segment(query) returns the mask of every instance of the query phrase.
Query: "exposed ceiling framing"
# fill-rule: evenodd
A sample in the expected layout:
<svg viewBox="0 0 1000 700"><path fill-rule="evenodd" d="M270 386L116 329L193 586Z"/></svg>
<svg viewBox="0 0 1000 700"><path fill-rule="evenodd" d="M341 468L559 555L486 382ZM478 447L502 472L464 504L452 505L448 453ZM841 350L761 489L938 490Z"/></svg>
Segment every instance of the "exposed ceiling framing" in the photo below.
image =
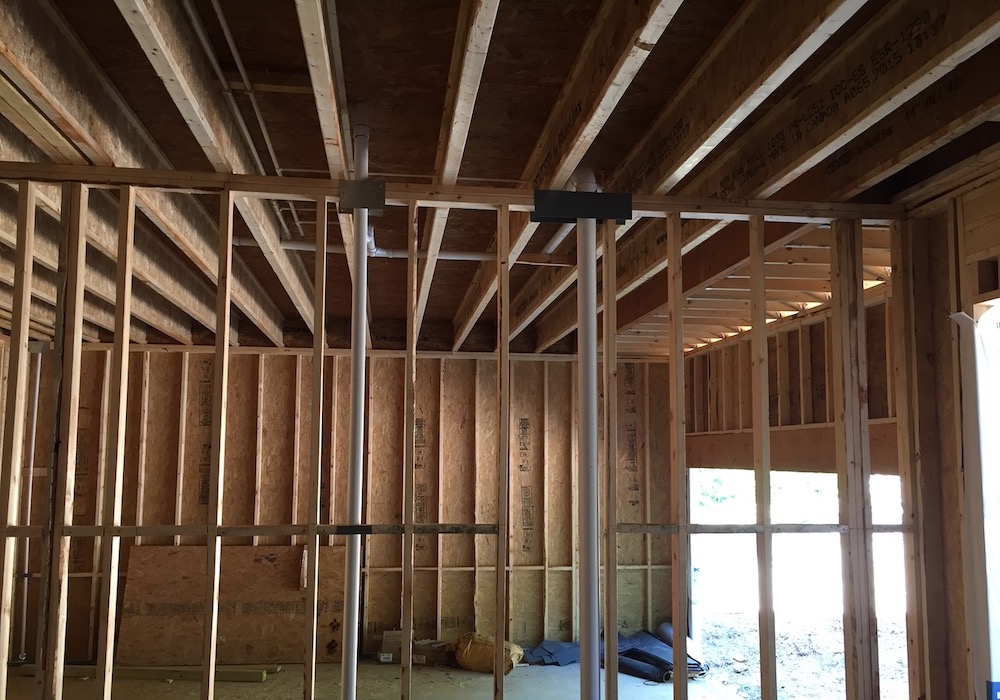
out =
<svg viewBox="0 0 1000 700"><path fill-rule="evenodd" d="M361 0L99 0L84 10L69 0L8 0L0 12L0 160L66 166L213 171L225 175L287 177L288 200L236 196L235 236L254 240L233 259L234 342L296 344L313 325L313 253L288 248L287 241L315 236L314 206L296 195L295 175L330 182L353 177L350 108L363 95L372 113L372 177L386 180L391 198L417 202L420 261L415 322L422 344L481 350L491 339L497 282L494 262L452 260L442 252L495 250L496 216L466 204L511 205L511 332L522 346L539 352L570 349L577 318L573 235L556 248L555 266L528 265L555 234L554 226L529 222L530 188L564 188L579 166L593 167L604 190L636 193L637 216L616 229L617 324L624 354L666 353L668 240L656 194L687 198L683 253L687 348L727 337L749 325L748 241L746 213L690 207L695 198L810 202L920 205L992 166L1000 149L1000 85L994 76L1000 56L1000 6L987 0L875 2L862 0L727 0L708 7L680 0L590 0L572 5L546 0L521 8L500 0L426 0L385 8L379 25L362 30L372 10ZM215 327L217 204L210 195L139 188L134 250L133 341L189 344L208 341ZM767 311L775 319L824 306L831 291L828 223L770 215L764 231ZM85 336L105 340L114 328L117 191L94 189L87 224ZM52 332L62 193L55 183L40 186L33 297L38 338ZM405 260L372 260L371 305L375 347L405 327ZM10 311L17 184L0 186L0 325ZM350 317L351 254L329 256L327 310L333 328ZM873 286L888 278L888 231L882 223L864 228L865 282ZM411 222L393 205L376 222L380 247L405 251ZM340 210L332 227L350 254L355 244L352 216Z"/></svg>

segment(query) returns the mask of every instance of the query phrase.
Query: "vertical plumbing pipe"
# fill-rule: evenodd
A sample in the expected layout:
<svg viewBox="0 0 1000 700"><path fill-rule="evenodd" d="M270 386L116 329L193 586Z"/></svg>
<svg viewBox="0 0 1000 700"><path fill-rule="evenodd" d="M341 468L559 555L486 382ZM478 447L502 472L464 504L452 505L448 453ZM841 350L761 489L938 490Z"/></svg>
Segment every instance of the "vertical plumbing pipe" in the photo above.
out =
<svg viewBox="0 0 1000 700"><path fill-rule="evenodd" d="M578 337L580 398L578 483L579 487L578 517L580 574L579 579L581 700L599 700L600 690L599 625L599 525L598 498L599 484L598 467L597 304L596 219L579 219L577 223L578 238L577 255L578 277ZM593 172L581 167L574 175L579 192L596 192L597 187Z"/></svg>
<svg viewBox="0 0 1000 700"><path fill-rule="evenodd" d="M42 354L36 350L34 360L34 375L33 400L29 431L27 455L27 478L25 490L24 513L24 525L30 525L32 491L33 487L33 474L35 459L35 446L36 442ZM26 650L27 603L29 579L30 575L29 568L30 536L25 536L22 543L21 558L20 614L21 620L19 660L23 661L27 659Z"/></svg>
<svg viewBox="0 0 1000 700"><path fill-rule="evenodd" d="M351 395L350 450L348 474L348 525L361 525L365 414L367 312L368 213L368 209L355 209L353 213L354 235L354 273L351 342ZM356 700L357 680L361 564L361 534L346 536L345 601L341 699ZM354 115L353 134L355 158L355 180L363 180L368 178L369 126L366 110L359 110Z"/></svg>

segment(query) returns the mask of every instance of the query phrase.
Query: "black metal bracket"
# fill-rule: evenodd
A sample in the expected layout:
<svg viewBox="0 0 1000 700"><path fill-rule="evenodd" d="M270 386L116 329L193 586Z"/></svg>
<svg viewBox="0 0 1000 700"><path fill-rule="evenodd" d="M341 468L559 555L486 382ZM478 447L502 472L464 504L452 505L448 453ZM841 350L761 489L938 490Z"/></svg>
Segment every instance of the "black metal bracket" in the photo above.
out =
<svg viewBox="0 0 1000 700"><path fill-rule="evenodd" d="M365 180L352 180L342 181L340 185L338 210L345 212L352 212L356 209L368 209L369 216L382 216L385 205L385 181Z"/></svg>
<svg viewBox="0 0 1000 700"><path fill-rule="evenodd" d="M632 217L632 194L598 192L579 192L559 190L535 190L534 210L531 214L531 221L545 223L572 223L580 219L614 220L621 224Z"/></svg>

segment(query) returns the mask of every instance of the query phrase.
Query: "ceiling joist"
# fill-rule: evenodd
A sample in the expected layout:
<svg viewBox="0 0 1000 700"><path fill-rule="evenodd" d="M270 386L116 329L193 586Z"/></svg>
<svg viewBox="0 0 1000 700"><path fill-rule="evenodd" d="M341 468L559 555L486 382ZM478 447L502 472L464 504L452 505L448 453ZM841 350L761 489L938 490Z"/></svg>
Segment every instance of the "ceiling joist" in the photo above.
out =
<svg viewBox="0 0 1000 700"><path fill-rule="evenodd" d="M0 26L18 27L18 31L5 33L0 38L0 70L30 102L42 117L59 126L60 132L90 161L100 165L139 168L170 168L170 163L126 104L49 0L11 0L0 5ZM217 223L194 199L161 192L142 192L137 196L137 205L195 264L210 281L216 282L217 264L214 242L217 238ZM234 256L233 275L233 299L238 308L275 344L282 344L283 320L277 308L242 260ZM171 301L184 294L184 285L167 274L156 274L144 280ZM158 262L165 267L171 267L172 254ZM141 238L137 229L136 244L138 250ZM135 272L138 276L139 259L137 255ZM46 46L46 51L37 51L36 46Z"/></svg>
<svg viewBox="0 0 1000 700"><path fill-rule="evenodd" d="M213 167L220 172L254 173L257 169L253 155L253 145L246 142L213 74L209 58L198 44L179 3L160 0L115 0L119 9ZM259 200L242 197L235 199L236 206L306 326L312 329L312 285L300 257L280 247L280 221L276 212Z"/></svg>
<svg viewBox="0 0 1000 700"><path fill-rule="evenodd" d="M535 147L521 181L532 183L535 188L556 189L564 186L601 130L678 9L682 0L641 0L624 4L613 0L605 0ZM495 294L497 286L495 266L484 265L479 268L460 307L455 322L455 350L460 347ZM515 261L527 245L538 226L522 215L514 215L511 222L511 258Z"/></svg>

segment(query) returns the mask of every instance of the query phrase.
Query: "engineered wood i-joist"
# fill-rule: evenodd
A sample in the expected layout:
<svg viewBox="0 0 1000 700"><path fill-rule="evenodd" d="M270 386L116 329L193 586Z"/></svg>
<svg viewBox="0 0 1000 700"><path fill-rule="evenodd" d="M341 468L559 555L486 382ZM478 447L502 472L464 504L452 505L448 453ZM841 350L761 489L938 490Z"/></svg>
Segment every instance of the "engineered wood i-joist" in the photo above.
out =
<svg viewBox="0 0 1000 700"><path fill-rule="evenodd" d="M3 6L3 23L20 29L4 37L4 56L17 57L16 62L5 61L5 73L32 101L46 118L59 125L69 139L92 163L136 167L168 167L168 161L93 59L74 38L72 29L57 10L47 1L43 2L15 2ZM217 264L214 242L214 223L193 198L147 191L137 196L138 204L157 226L212 280L216 282ZM277 308L243 262L235 262L234 297L239 308L276 344L282 344L281 320ZM30 47L41 44L49 48L43 52L35 51ZM146 282L157 282L154 275Z"/></svg>
<svg viewBox="0 0 1000 700"><path fill-rule="evenodd" d="M459 21L454 44L436 157L434 182L454 185L457 181L468 136L499 6L500 0L463 0L459 12ZM416 333L420 331L448 218L448 208L435 208L427 211L421 249L428 253L420 268L419 289L416 310Z"/></svg>
<svg viewBox="0 0 1000 700"><path fill-rule="evenodd" d="M990 3L944 6L931 0L892 4L884 9L844 46L835 61L826 62L807 82L808 89L788 96L736 142L732 148L690 183L691 189L704 194L769 196L854 138L991 42L1000 32L1000 11ZM884 46L887 37L906 36L911 25L922 32L920 41L904 41L897 58L891 51L884 56L872 55L871 46ZM849 101L829 100L829 94L837 94L835 86L859 65L870 66L872 73L862 73L849 81L857 95ZM818 127L805 131L800 116L805 108L810 115L830 113L831 118L818 120ZM751 174L749 164L762 157L767 166L753 169L751 177L743 177L741 173ZM663 300L646 300L649 306L662 306ZM858 99L871 94L875 99Z"/></svg>
<svg viewBox="0 0 1000 700"><path fill-rule="evenodd" d="M612 1L604 2L545 126L533 150L521 179L538 187L559 188L563 187L607 122L618 103L649 55L653 46L669 25L680 3L676 0L644 0L623 7ZM486 264L480 266L461 305L456 322L455 350L460 347L496 292L498 281L497 273ZM516 260L538 227L520 215L512 225L511 258Z"/></svg>
<svg viewBox="0 0 1000 700"><path fill-rule="evenodd" d="M826 40L846 22L864 3L857 0L816 0L790 6L779 1L747 3L694 69L674 97L657 117L650 129L611 175L605 189L626 192L669 191L699 163ZM630 236L619 257L624 261L636 255L633 251L657 248L659 261L665 260L667 251L660 226L649 226ZM531 288L518 296L539 298L533 310L523 316L529 320L540 313L555 296L548 290L568 286L575 278L575 269L561 275L562 283L538 284L543 275L536 275ZM561 337L576 328L572 318L564 317L553 332ZM633 279L618 279L619 297L635 287L637 282ZM721 86L716 90L703 90L706 84ZM777 12L783 21L777 24L772 21ZM692 120L690 115L700 115L700 120Z"/></svg>
<svg viewBox="0 0 1000 700"><path fill-rule="evenodd" d="M185 21L182 6L160 0L115 0L120 12L177 106L212 166L221 172L255 172L253 145L236 136L241 133L224 99L224 94L211 70L211 60L197 42L196 35ZM301 258L280 246L280 219L267 201L237 196L235 204L306 326L312 330L312 287Z"/></svg>

